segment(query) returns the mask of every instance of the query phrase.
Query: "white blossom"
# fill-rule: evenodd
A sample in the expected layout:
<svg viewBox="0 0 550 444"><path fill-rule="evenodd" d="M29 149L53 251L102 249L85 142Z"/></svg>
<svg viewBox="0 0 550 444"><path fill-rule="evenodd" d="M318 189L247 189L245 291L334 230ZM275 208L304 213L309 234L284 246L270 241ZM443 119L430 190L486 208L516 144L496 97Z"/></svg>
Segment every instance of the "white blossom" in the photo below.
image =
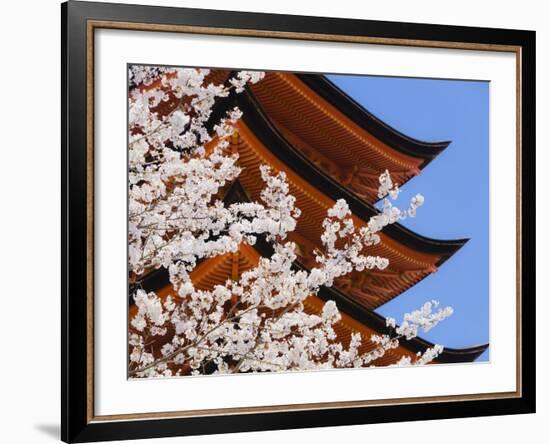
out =
<svg viewBox="0 0 550 444"><path fill-rule="evenodd" d="M287 240L287 234L295 230L300 213L284 172L273 171L265 164L259 168L264 185L259 201L225 205L219 194L240 176L239 157L228 150L228 141L242 112L237 108L230 110L207 130L207 123L217 100L233 91L238 94L244 91L247 84L261 81L265 73L252 71L239 71L223 85L208 83L209 69L159 68L131 66L129 76L129 203L128 244L130 277L137 289L133 294L136 310L130 321L129 348L129 373L131 377L158 377L254 371L304 370L339 367L360 367L372 365L388 351L398 347L401 339L413 339L420 329L427 331L452 313L450 307L433 312L438 303L429 302L420 309L407 314L399 327L391 317L385 322L391 333L364 338L355 332L346 348L338 340L334 326L342 319L334 300L326 301L319 314L308 314L303 303L323 286L332 286L334 280L351 272L387 268L389 259L368 254L368 248L380 241L379 232L388 225L415 214L424 199L419 194L413 198L408 209L402 211L391 203L400 193L387 171L380 175L379 197L384 198L383 210L371 218L366 227L356 228L348 204L340 198L329 210L322 224L321 251L316 252L317 265L309 271L294 268L296 245ZM257 266L209 290L196 288L189 276L200 260L238 251L242 244L253 245L260 236L273 245L273 256L261 258ZM143 291L138 285L146 273L157 268L167 268L174 294L163 299L156 293ZM442 346L434 346L415 359L403 358L398 363L424 364L436 358L442 351ZM373 341L377 346L366 354L358 351L365 340ZM161 346L154 348L154 338L162 338Z"/></svg>

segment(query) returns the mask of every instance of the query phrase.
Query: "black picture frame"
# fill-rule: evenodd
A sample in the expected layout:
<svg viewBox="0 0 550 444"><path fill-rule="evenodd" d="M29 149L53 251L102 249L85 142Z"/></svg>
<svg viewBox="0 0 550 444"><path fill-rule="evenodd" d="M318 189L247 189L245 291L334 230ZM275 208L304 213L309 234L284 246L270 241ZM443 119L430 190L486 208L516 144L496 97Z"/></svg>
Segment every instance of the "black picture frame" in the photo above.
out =
<svg viewBox="0 0 550 444"><path fill-rule="evenodd" d="M527 31L360 20L130 5L70 1L61 5L62 102L62 276L62 384L61 439L66 442L82 442L314 427L529 413L535 412L535 102L535 31ZM88 357L90 336L93 332L93 313L87 299L90 288L90 217L89 176L90 160L87 150L91 135L88 130L89 109L87 84L90 54L87 45L90 29L88 25L91 20L99 21L248 30L282 33L302 33L315 35L365 37L376 39L439 42L439 46L451 47L455 44L506 45L517 47L520 55L521 99L519 137L521 141L521 268L520 371L521 394L514 397L429 403L398 404L285 411L277 411L182 417L121 420L96 420L90 413L89 377L92 370Z"/></svg>

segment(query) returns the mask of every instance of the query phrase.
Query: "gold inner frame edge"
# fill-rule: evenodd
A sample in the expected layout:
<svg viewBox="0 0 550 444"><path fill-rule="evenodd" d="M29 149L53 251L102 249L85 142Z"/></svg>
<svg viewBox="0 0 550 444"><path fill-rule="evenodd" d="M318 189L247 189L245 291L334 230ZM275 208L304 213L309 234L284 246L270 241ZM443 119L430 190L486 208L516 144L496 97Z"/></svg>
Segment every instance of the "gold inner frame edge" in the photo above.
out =
<svg viewBox="0 0 550 444"><path fill-rule="evenodd" d="M522 329L521 257L522 253L521 230L522 217L521 210L521 163L522 141L521 132L522 110L521 106L522 90L522 50L521 46L478 43L389 38L259 30L178 25L170 25L98 20L87 20L87 148L87 308L87 423L170 418L180 418L285 412L399 405L517 398L522 396L522 351L521 347ZM163 412L150 412L95 416L94 411L94 266L94 122L94 31L98 28L141 31L187 33L194 34L318 41L346 43L356 43L431 48L455 49L514 53L516 57L516 311L516 391L478 394L414 397L379 400L346 401L247 407L239 407Z"/></svg>

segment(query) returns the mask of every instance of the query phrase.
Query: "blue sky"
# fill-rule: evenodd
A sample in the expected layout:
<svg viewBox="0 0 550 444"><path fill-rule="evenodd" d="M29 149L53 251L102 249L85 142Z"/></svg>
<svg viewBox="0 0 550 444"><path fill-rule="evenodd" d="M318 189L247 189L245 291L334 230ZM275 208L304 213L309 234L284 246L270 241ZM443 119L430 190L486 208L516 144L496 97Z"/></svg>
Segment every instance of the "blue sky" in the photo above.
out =
<svg viewBox="0 0 550 444"><path fill-rule="evenodd" d="M416 218L405 220L404 225L422 235L438 239L470 238L467 244L430 276L406 292L378 309L380 314L401 320L404 313L420 307L426 300L436 299L454 308L454 314L431 331L420 335L431 341L450 347L465 347L489 342L489 86L489 82L364 76L339 76L331 75L327 77L379 118L400 131L412 137L427 141L451 140L449 147L423 170L421 175L408 182L404 187L397 203L404 207L415 193L424 194L425 201ZM490 348L478 360L488 360Z"/></svg>

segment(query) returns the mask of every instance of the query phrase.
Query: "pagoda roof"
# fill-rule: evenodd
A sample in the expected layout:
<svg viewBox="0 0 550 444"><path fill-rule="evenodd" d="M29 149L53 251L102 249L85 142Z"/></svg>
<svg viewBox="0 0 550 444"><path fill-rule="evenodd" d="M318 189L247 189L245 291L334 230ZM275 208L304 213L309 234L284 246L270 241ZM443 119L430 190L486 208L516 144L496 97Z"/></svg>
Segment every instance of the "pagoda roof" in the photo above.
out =
<svg viewBox="0 0 550 444"><path fill-rule="evenodd" d="M335 287L328 287L322 286L319 291L318 296L324 301L332 300L336 302L340 310L360 323L367 326L379 334L387 331L386 318L372 310L366 308L359 304L352 298L342 292ZM463 348L444 348L444 352L438 357L437 361L444 363L468 362L473 361L487 349L490 344L481 344L475 346ZM434 346L434 344L417 336L414 340L404 341L404 348L413 352L413 353L422 352L429 348ZM272 253L272 248L267 242L260 240L255 245L256 252L263 256L270 256ZM305 266L296 261L294 266L305 271L309 271Z"/></svg>
<svg viewBox="0 0 550 444"><path fill-rule="evenodd" d="M296 197L296 205L303 211L296 228L288 237L299 245L303 261L307 265L314 263L314 251L321 247L322 222L330 208L341 198L347 201L353 213L352 217L356 226L365 226L372 215L379 214L379 210L357 197L315 165L284 138L265 116L251 95L244 93L227 98L233 106L238 104L244 115L236 124L231 145L228 149L239 154L239 163L242 169L238 182L246 189L242 194L249 200L259 200L264 186L259 173L259 165L268 164L276 171L285 171L291 194ZM370 247L370 254L388 258L391 266L384 270L370 270L362 272L354 272L337 280L335 285L347 294L352 295L367 308L374 309L387 302L413 286L433 272L462 246L467 240L440 241L421 236L399 224L391 224L380 233L381 243Z"/></svg>
<svg viewBox="0 0 550 444"><path fill-rule="evenodd" d="M423 142L407 136L383 122L345 93L323 75L276 72L268 72L263 80L253 85L249 85L248 90L252 94L271 122L295 148L299 150L321 169L337 179L360 198L370 203L377 202L378 177L385 169L391 172L394 182L401 186L415 176L448 146L450 142Z"/></svg>
<svg viewBox="0 0 550 444"><path fill-rule="evenodd" d="M269 84L274 93L283 93L281 87L276 85L273 79L278 78L295 85L294 98L294 106L300 100L309 105L304 96L304 91L293 81L297 79L322 100L347 117L359 127L376 138L390 149L412 157L423 159L422 167L426 165L450 145L451 141L423 141L409 136L394 128L377 117L336 85L323 74L302 73L296 72L268 71L262 81L248 87L263 105L267 101L262 98L264 94L262 85ZM208 77L208 81L215 83L223 83L232 71L226 70L213 69ZM323 109L325 115L334 109ZM286 103L282 99L280 103Z"/></svg>
<svg viewBox="0 0 550 444"><path fill-rule="evenodd" d="M324 301L331 300L335 301L342 315L342 320L334 326L338 339L347 346L353 333L358 332L363 336L363 344L359 352L363 353L375 349L376 345L370 339L371 334L385 334L388 330L385 319L375 312L360 305L335 288L321 287L317 295L313 295L306 299L304 306L305 311L311 314L317 314L321 312ZM211 289L214 285L223 284L228 278L235 278L234 273L240 274L254 267L261 256L270 256L273 248L266 242L259 239L255 246L241 245L238 253L229 253L201 261L190 275L196 287L204 290ZM374 362L375 365L389 365L395 363L403 356L409 356L413 358L416 354L434 346L434 344L421 338L417 337L407 341L401 341L399 348L395 350L390 350L380 359ZM487 349L488 344L464 348L447 348L437 357L436 362L445 363L472 362ZM161 298L173 293L166 270L160 269L148 274L141 283L141 287L147 291L156 291ZM307 270L307 268L296 261L293 268ZM131 307L130 312L135 309Z"/></svg>
<svg viewBox="0 0 550 444"><path fill-rule="evenodd" d="M383 332L387 330L385 318L374 311L365 308L336 288L334 287L322 287L317 295L325 301L334 300L342 311L352 317L357 321L369 327L378 332ZM445 347L443 353L437 358L437 362L446 363L471 362L478 358L489 346L489 344L482 344L463 348L453 348ZM433 347L433 343L419 337L417 337L412 340L406 341L404 347L415 353L424 351L428 348Z"/></svg>

